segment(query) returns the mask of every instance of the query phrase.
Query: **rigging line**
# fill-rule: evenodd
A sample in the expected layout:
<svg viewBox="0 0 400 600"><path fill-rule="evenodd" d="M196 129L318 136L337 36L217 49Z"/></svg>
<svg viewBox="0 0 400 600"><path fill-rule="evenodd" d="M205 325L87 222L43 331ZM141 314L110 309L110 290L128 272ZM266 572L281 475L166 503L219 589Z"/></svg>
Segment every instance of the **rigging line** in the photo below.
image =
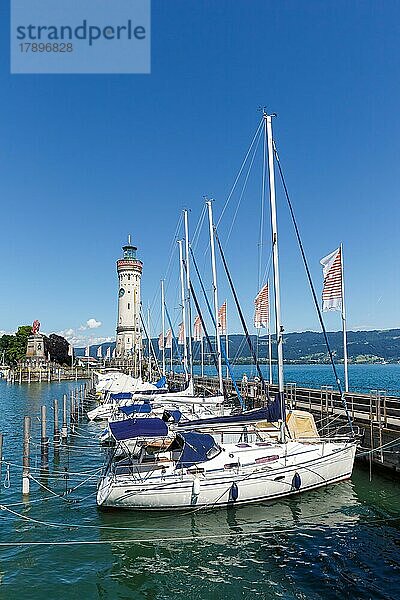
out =
<svg viewBox="0 0 400 600"><path fill-rule="evenodd" d="M167 318L171 331L173 340L175 344L179 359L181 365L183 364L185 373L187 376L187 368L183 361L179 348L178 340L176 339L172 324L169 313L165 302L164 304L165 311ZM173 352L172 343L171 341L171 353Z"/></svg>
<svg viewBox="0 0 400 600"><path fill-rule="evenodd" d="M253 137L253 138L241 166L230 192L225 203L218 221L216 225L218 227L222 219L226 209L229 203L236 186L244 167L248 157L254 144L260 130L263 124L263 118L262 118Z"/></svg>
<svg viewBox="0 0 400 600"><path fill-rule="evenodd" d="M168 276L168 275L176 248L176 242L177 238L182 222L183 217L181 212L180 214L170 247L169 254L169 260L166 271L165 272L164 280L167 280Z"/></svg>
<svg viewBox="0 0 400 600"><path fill-rule="evenodd" d="M190 245L195 249L196 249L198 244L200 235L204 220L206 216L207 209L205 204L203 204L203 208L194 232L191 243Z"/></svg>
<svg viewBox="0 0 400 600"><path fill-rule="evenodd" d="M261 138L261 132L260 132L250 163L249 167L246 174L244 183L243 184L241 192L236 208L232 221L228 234L226 238L226 244L229 241L236 219L241 203L251 170L257 153L259 142Z"/></svg>
<svg viewBox="0 0 400 600"><path fill-rule="evenodd" d="M326 346L327 347L337 386L346 414L352 435L354 436L353 426L350 414L348 409L346 400L338 374L329 342L319 303L316 294L315 289L309 268L304 248L295 216L294 211L286 184L278 154L276 145L274 140L273 147L275 156L289 209L299 247L301 253L309 284L323 334Z"/></svg>
<svg viewBox="0 0 400 600"><path fill-rule="evenodd" d="M260 280L259 285L257 292L257 294L263 284L263 283L269 281L269 278L272 265L272 260L273 252L272 248L271 248L266 268L264 272L263 278ZM259 343L260 333L260 329L261 328L257 329L257 335L256 339L257 341L256 346L256 350L257 360L259 357ZM270 335L272 335L271 326L271 322L268 323ZM269 296L270 294L270 289L269 291ZM270 287L269 284L268 287Z"/></svg>
<svg viewBox="0 0 400 600"><path fill-rule="evenodd" d="M162 377L162 373L156 356L152 341L148 335L145 323L142 312L140 309L140 318L144 332L146 337L149 342L151 354L155 362L156 366L156 368L158 371L159 376Z"/></svg>
<svg viewBox="0 0 400 600"><path fill-rule="evenodd" d="M263 245L264 223L265 190L266 186L266 160L267 138L267 129L265 126L264 130L263 143L263 153L262 176L261 205L260 218L259 240L258 273L258 290L261 286L261 275L262 263Z"/></svg>
<svg viewBox="0 0 400 600"><path fill-rule="evenodd" d="M260 378L264 390L266 389L265 382L259 365L257 360L247 327L239 302L236 292L225 258L216 228L214 228L214 232L217 242L221 257L232 292L237 308L242 325L246 338L250 351L255 362L256 368Z"/></svg>
<svg viewBox="0 0 400 600"><path fill-rule="evenodd" d="M231 364L227 356L225 351L224 344L220 345L222 355L225 361L227 367L236 393L242 410L245 409L245 404L242 397L233 374ZM203 293L206 303L208 309L211 317L213 326L215 327L216 333L216 344L217 342L217 335L219 335L217 324L212 310L207 296L205 291L203 283L198 271L197 264L195 260L193 252L191 252L192 257L196 272L198 276L199 280ZM226 388L224 382L223 385L225 394L226 396Z"/></svg>
<svg viewBox="0 0 400 600"><path fill-rule="evenodd" d="M216 355L213 349L207 329L202 314L196 294L195 294L193 286L190 280L190 288L193 299L195 303L196 309L202 325L203 331L205 335L208 347L216 369L218 372L218 365ZM197 266L194 261L195 270L199 278ZM190 251L193 259L193 252L190 246ZM185 267L186 270L186 264Z"/></svg>

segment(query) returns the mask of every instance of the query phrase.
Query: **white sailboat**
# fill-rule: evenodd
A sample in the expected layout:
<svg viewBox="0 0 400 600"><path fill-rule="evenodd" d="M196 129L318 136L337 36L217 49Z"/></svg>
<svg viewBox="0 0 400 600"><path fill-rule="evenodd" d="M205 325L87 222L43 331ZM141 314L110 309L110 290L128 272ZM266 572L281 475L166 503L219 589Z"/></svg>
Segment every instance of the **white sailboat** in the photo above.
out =
<svg viewBox="0 0 400 600"><path fill-rule="evenodd" d="M278 429L278 435L271 435L269 431L261 431L259 441L239 441L229 444L216 440L216 436L195 431L178 431L171 440L171 433L163 422L157 431L157 423L148 424L142 429L139 420L127 430L115 428L114 435L119 445L113 460L109 462L99 482L97 500L98 506L150 510L176 510L252 503L284 497L317 488L349 478L352 472L357 444L353 436L321 439L317 432L311 415L307 415L309 426L290 429L290 423L297 411L285 412L283 369L283 343L280 310L280 293L278 239L276 215L272 123L272 115L263 114L264 124L267 137L274 278L275 322L276 327L278 363L278 393L271 418ZM145 427L153 427L150 440ZM131 452L133 439L135 451Z"/></svg>

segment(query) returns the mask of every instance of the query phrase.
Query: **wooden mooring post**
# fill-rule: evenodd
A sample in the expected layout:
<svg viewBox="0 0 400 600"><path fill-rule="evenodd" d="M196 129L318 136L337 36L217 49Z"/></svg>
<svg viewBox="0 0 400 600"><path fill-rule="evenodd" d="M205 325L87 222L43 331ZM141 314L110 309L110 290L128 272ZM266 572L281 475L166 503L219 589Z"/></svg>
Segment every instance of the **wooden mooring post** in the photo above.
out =
<svg viewBox="0 0 400 600"><path fill-rule="evenodd" d="M59 452L60 444L59 418L58 411L58 400L54 398L53 404L54 420L53 437L53 441L54 453L56 454Z"/></svg>
<svg viewBox="0 0 400 600"><path fill-rule="evenodd" d="M31 421L30 417L26 416L24 417L23 444L23 460L22 483L22 494L25 496L29 495L30 487L29 471L30 467L30 429Z"/></svg>
<svg viewBox="0 0 400 600"><path fill-rule="evenodd" d="M70 402L70 429L71 433L74 433L75 429L75 400L72 392L71 391Z"/></svg>
<svg viewBox="0 0 400 600"><path fill-rule="evenodd" d="M61 437L64 442L67 438L68 436L67 417L67 396L65 393L63 396L63 420L61 432Z"/></svg>
<svg viewBox="0 0 400 600"><path fill-rule="evenodd" d="M49 440L46 435L47 421L46 410L46 406L42 404L41 411L41 456L42 466L47 469L48 465L48 448Z"/></svg>

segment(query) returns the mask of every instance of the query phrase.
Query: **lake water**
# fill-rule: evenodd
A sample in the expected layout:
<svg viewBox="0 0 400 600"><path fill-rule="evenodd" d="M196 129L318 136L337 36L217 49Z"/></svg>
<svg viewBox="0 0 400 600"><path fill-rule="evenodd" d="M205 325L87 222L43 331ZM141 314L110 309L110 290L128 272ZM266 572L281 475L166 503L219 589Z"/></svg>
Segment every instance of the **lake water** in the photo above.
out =
<svg viewBox="0 0 400 600"><path fill-rule="evenodd" d="M351 364L349 368L349 390L366 394L373 390L386 390L389 395L400 396L400 364ZM318 388L322 385L330 385L335 387L335 381L331 365L314 364L316 365L285 365L284 370L285 381L297 383L298 387L305 387ZM235 379L241 379L244 373L251 379L258 374L254 365L238 365L232 367ZM344 372L343 365L338 365L337 369L340 380L344 382ZM263 364L261 368L263 375L268 381L269 373L269 367ZM205 366L204 370L205 374L215 375L215 367ZM277 370L274 364L273 369L273 381L277 383ZM195 365L194 372L201 373L201 367ZM224 366L224 375L227 370Z"/></svg>
<svg viewBox="0 0 400 600"><path fill-rule="evenodd" d="M72 383L37 384L12 386L0 381L0 431L4 434L3 463L0 494L1 518L0 551L0 598L60 599L194 599L198 600L237 599L398 599L400 594L400 482L390 475L374 472L371 483L367 472L357 466L350 481L274 503L197 513L148 515L131 512L100 512L95 505L96 480L103 456L94 440L100 429L99 425L82 423L62 448L58 459L54 460L51 446L49 473L40 471L39 416L41 403L48 405L50 422L52 401L78 384ZM23 503L21 495L22 429L24 415L31 415L33 424L31 461L33 477L29 502ZM353 375L360 373L360 384L368 379L371 388L385 388L384 381L395 388L400 368L396 365L355 366ZM299 370L297 365L290 373L291 379L306 384L312 383L318 370L325 378L325 367ZM66 488L76 490L60 498Z"/></svg>

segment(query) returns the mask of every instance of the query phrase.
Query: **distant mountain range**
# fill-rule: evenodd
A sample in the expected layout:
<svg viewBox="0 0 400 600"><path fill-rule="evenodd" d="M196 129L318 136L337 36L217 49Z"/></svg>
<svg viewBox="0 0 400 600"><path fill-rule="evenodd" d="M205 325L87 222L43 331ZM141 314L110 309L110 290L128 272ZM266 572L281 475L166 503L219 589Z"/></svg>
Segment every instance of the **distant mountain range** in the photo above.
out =
<svg viewBox="0 0 400 600"><path fill-rule="evenodd" d="M378 362L400 362L400 329L392 329L390 330L356 331L348 331L348 351L349 361L353 363ZM284 357L286 362L303 363L323 363L328 362L328 355L322 333L308 331L284 334ZM229 335L229 356L232 361L238 363L245 363L250 361L250 352L244 335L238 334ZM329 341L335 357L339 362L343 359L342 332L328 332ZM268 340L266 336L261 336L258 341L258 354L261 362L265 361L268 354ZM101 344L103 358L109 346L113 352L116 342ZM196 360L200 360L200 343L196 342L194 346L194 355ZM96 358L99 345L92 345L90 349L90 355ZM204 344L205 362L211 362L206 342ZM84 356L85 348L75 348L75 356ZM158 349L158 339L153 339L152 343L157 355L161 354ZM276 354L276 345L273 338L272 349L273 359ZM256 345L256 336L251 335L252 344ZM169 349L166 353L169 357ZM212 342L214 346L214 338Z"/></svg>

